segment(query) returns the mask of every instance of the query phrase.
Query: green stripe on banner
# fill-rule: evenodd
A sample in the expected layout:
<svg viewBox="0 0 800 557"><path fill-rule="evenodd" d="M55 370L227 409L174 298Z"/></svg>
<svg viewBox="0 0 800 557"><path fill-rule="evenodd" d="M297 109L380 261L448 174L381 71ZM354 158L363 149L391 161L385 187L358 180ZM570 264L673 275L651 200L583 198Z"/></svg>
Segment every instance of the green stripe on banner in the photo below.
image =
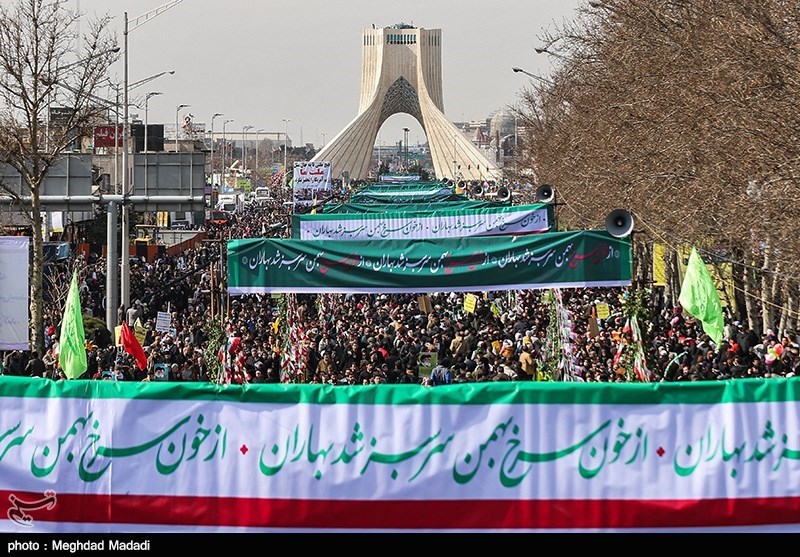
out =
<svg viewBox="0 0 800 557"><path fill-rule="evenodd" d="M571 404L606 405L621 405L746 403L789 402L800 401L800 378L756 379L737 379L722 381L658 383L639 384L635 383L513 382L479 383L443 386L433 388L414 385L335 386L327 385L267 384L240 386L222 386L211 383L150 383L80 380L54 382L46 379L6 376L0 376L0 397L106 399L195 400L212 400L247 403L402 405Z"/></svg>
<svg viewBox="0 0 800 557"><path fill-rule="evenodd" d="M324 209L325 214L374 213L383 213L389 211L401 211L405 213L428 213L443 210L468 210L510 206L510 202L474 201L452 201L450 202L416 203L373 203L369 204L353 203L344 203L333 205L326 205Z"/></svg>
<svg viewBox="0 0 800 557"><path fill-rule="evenodd" d="M629 238L617 239L602 231L574 231L513 236L496 236L426 240L390 240L326 241L273 239L232 240L228 242L228 292L235 295L255 293L364 293L509 290L565 287L625 286L631 282L631 254Z"/></svg>
<svg viewBox="0 0 800 557"><path fill-rule="evenodd" d="M292 220L292 238L297 239L314 240L431 239L512 234L540 233L548 231L554 221L554 206L546 204L532 204L463 210L459 209L452 210L446 209L425 213L408 213L404 211L391 211L381 214L374 213L362 214L295 214Z"/></svg>

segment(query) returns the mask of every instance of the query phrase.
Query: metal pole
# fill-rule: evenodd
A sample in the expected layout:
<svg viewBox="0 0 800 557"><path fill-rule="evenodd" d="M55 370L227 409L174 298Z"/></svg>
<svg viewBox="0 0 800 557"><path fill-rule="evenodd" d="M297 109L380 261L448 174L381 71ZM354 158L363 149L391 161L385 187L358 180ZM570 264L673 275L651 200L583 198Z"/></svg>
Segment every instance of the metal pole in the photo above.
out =
<svg viewBox="0 0 800 557"><path fill-rule="evenodd" d="M291 121L288 119L283 119L285 124L284 143L284 183L288 188L288 170L287 166L288 142L288 123Z"/></svg>
<svg viewBox="0 0 800 557"><path fill-rule="evenodd" d="M114 202L109 202L107 209L107 225L106 290L107 294L106 299L106 324L109 331L113 332L116 325L116 311L119 304L117 296L118 261L117 244L117 204Z"/></svg>
<svg viewBox="0 0 800 557"><path fill-rule="evenodd" d="M515 124L514 135L514 157L515 173L519 172L518 171L518 134L517 117L515 114L514 119Z"/></svg>
<svg viewBox="0 0 800 557"><path fill-rule="evenodd" d="M113 193L119 193L119 138L119 126L120 122L119 117L119 84L116 84L115 120L114 141L114 178Z"/></svg>
<svg viewBox="0 0 800 557"><path fill-rule="evenodd" d="M403 128L404 132L404 144L405 166L405 171L407 172L409 171L408 160L408 140L409 128Z"/></svg>
<svg viewBox="0 0 800 557"><path fill-rule="evenodd" d="M214 118L224 115L221 113L216 113L212 115L211 122L211 169L212 187L214 182L213 178L214 170Z"/></svg>
<svg viewBox="0 0 800 557"><path fill-rule="evenodd" d="M145 168L144 177L144 187L145 195L149 194L148 193L148 158L147 154L148 150L148 107L149 99L151 95L148 92L145 99L145 111L144 134L144 154L145 158L144 163Z"/></svg>
<svg viewBox="0 0 800 557"><path fill-rule="evenodd" d="M145 166L144 181L145 196L148 192L148 156L147 154L149 150L148 139L148 122L149 98L163 94L160 92L150 92L146 94L145 101L145 114L144 137Z"/></svg>
<svg viewBox="0 0 800 557"><path fill-rule="evenodd" d="M123 96L123 143L122 166L122 195L128 195L129 163L128 143L129 135L129 109L128 86L129 82L128 69L128 15L125 11L124 16L124 73ZM130 301L129 252L129 212L127 207L123 204L121 208L122 221L121 228L121 237L120 278L121 303L128 309Z"/></svg>
<svg viewBox="0 0 800 557"><path fill-rule="evenodd" d="M456 136L454 133L453 138L453 160L452 173L452 177L455 183L456 175L456 166L457 162L456 157Z"/></svg>
<svg viewBox="0 0 800 557"><path fill-rule="evenodd" d="M247 149L246 140L247 142L246 132L254 128L255 127L251 125L247 125L249 126L244 126L243 131L243 171L244 177L246 177L247 165Z"/></svg>

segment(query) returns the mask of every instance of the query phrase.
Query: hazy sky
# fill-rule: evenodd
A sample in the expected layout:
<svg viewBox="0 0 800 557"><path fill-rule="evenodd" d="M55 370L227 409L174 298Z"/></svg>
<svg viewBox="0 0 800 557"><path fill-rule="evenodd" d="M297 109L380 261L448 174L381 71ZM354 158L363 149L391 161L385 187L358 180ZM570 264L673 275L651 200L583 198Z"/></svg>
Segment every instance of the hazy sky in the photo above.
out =
<svg viewBox="0 0 800 557"><path fill-rule="evenodd" d="M176 70L175 75L161 77L137 92L160 91L164 94L150 99L149 122L174 122L178 104L188 104L197 121L209 123L211 115L218 111L235 120L226 129L240 132L244 124L272 131L282 131L287 117L289 134L296 145L302 140L320 145L323 131L328 142L357 114L362 29L410 22L419 28L442 28L442 55L445 113L452 121L482 119L496 109L517 103L519 91L528 84L528 77L511 72L512 65L545 76L552 67L547 55L537 55L534 50L542 30L573 16L581 0L350 0L342 1L186 0L129 34L130 82L167 70ZM115 18L111 26L121 35L123 11L132 19L164 4L166 0L70 0L71 8L79 8L88 18L105 12ZM386 144L402 139L404 126L410 127L410 143L425 141L421 128L411 116L395 115L382 126L381 139ZM112 77L122 77L121 62L112 67ZM222 118L216 119L215 130L221 130Z"/></svg>

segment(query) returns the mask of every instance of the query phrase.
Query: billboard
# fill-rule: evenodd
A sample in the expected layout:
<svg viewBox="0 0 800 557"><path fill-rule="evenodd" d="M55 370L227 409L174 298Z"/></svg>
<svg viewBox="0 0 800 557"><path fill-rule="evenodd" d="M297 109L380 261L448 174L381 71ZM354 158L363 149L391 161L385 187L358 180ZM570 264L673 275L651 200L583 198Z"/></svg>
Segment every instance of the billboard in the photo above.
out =
<svg viewBox="0 0 800 557"><path fill-rule="evenodd" d="M18 272L23 269L27 270L29 259L29 238L13 236L4 237L0 236L0 301L0 350L28 350L28 303L29 299L28 288L28 272Z"/></svg>
<svg viewBox="0 0 800 557"><path fill-rule="evenodd" d="M315 203L322 203L330 199L332 193L331 182L331 163L326 161L315 161L311 162L299 161L294 163L293 186L294 205L311 205Z"/></svg>
<svg viewBox="0 0 800 557"><path fill-rule="evenodd" d="M122 147L123 143L123 131L121 125L103 125L101 126L95 126L94 135L94 147L97 148Z"/></svg>

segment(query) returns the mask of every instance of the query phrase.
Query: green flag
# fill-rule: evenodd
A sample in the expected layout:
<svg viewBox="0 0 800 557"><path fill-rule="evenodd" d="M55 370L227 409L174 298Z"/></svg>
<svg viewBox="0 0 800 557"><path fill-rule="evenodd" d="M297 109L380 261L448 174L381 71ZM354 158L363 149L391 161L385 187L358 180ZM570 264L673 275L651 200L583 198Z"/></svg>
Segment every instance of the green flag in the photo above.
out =
<svg viewBox="0 0 800 557"><path fill-rule="evenodd" d="M721 305L715 284L706 266L694 247L692 249L685 274L679 298L680 303L685 311L702 322L703 330L718 344L722 339L724 323Z"/></svg>
<svg viewBox="0 0 800 557"><path fill-rule="evenodd" d="M77 379L87 370L87 360L85 346L85 339L77 280L77 273L74 271L61 324L59 362L66 376L71 379Z"/></svg>

